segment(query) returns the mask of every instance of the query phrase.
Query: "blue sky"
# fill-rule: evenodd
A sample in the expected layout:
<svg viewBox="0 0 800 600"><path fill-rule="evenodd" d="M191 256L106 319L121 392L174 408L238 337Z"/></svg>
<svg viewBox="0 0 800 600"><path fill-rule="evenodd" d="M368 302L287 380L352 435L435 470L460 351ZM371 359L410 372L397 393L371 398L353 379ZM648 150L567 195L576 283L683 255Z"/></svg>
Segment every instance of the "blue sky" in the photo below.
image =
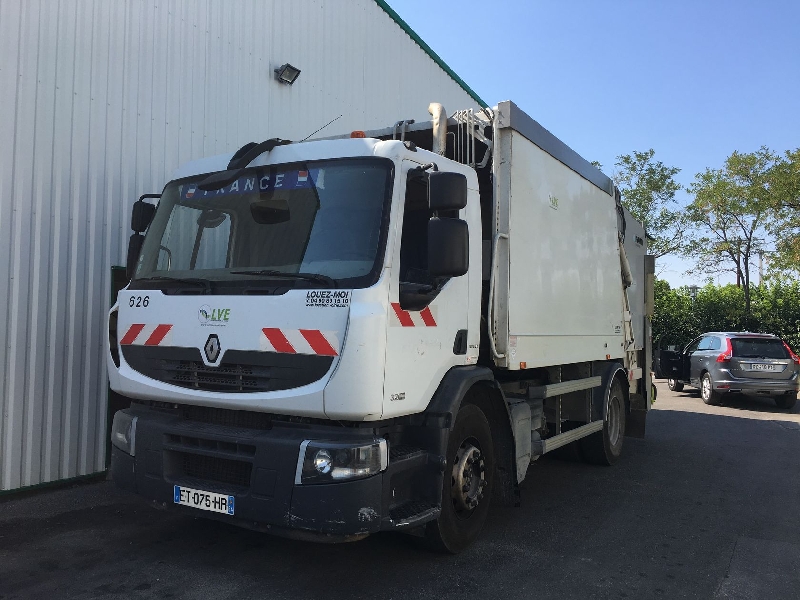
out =
<svg viewBox="0 0 800 600"><path fill-rule="evenodd" d="M388 0L401 17L490 105L509 98L587 159L600 161L611 176L616 155L652 148L665 164L682 168L677 180L686 186L706 167L718 168L732 151L750 152L764 145L779 151L800 147L800 1L796 0L496 0L488 3L469 0ZM662 276L672 284L701 282L701 278L682 275L688 264L670 261L661 264ZM688 195L680 194L679 201L688 202Z"/></svg>

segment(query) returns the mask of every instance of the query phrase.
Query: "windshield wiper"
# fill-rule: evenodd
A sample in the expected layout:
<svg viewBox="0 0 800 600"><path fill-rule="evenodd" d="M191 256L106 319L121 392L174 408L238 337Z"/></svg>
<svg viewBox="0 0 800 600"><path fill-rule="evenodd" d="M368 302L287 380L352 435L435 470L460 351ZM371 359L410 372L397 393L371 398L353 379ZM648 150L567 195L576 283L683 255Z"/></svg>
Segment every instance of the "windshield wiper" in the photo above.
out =
<svg viewBox="0 0 800 600"><path fill-rule="evenodd" d="M300 272L294 273L275 270L239 270L229 272L232 274L240 274L267 277L290 279L296 279L319 282L334 288L338 287L335 279L325 275L313 273L304 273Z"/></svg>
<svg viewBox="0 0 800 600"><path fill-rule="evenodd" d="M149 276L151 277L137 278L136 281L167 281L180 283L184 283L197 286L202 286L206 293L210 294L212 291L212 284L210 280L201 278L183 278L168 276Z"/></svg>

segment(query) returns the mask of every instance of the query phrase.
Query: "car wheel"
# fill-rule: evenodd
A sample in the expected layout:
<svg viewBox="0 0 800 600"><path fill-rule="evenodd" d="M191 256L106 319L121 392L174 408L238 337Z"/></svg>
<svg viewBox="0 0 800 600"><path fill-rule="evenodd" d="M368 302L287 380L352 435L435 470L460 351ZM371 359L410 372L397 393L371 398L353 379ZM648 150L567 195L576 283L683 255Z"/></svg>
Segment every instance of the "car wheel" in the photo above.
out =
<svg viewBox="0 0 800 600"><path fill-rule="evenodd" d="M773 398L777 406L782 409L793 409L797 401L797 394L785 394L787 395L777 396Z"/></svg>
<svg viewBox="0 0 800 600"><path fill-rule="evenodd" d="M704 403L708 405L721 405L721 396L718 392L714 391L710 374L707 372L703 374L701 382L701 397Z"/></svg>
<svg viewBox="0 0 800 600"><path fill-rule="evenodd" d="M447 467L444 473L440 517L426 526L425 536L430 546L437 551L455 554L463 550L477 538L487 517L492 491L495 467L491 429L484 412L475 404L464 404L458 411L454 427L449 436L447 454Z"/></svg>
<svg viewBox="0 0 800 600"><path fill-rule="evenodd" d="M684 384L675 379L668 379L667 383L669 390L676 392L680 392L684 389Z"/></svg>

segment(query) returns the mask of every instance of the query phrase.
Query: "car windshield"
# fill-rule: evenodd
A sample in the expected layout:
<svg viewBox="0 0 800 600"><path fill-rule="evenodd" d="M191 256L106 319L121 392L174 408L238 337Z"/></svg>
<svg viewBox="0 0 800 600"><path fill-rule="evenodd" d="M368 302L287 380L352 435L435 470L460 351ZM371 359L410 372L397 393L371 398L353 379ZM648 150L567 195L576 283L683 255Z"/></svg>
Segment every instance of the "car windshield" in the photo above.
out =
<svg viewBox="0 0 800 600"><path fill-rule="evenodd" d="M776 339L740 338L733 338L731 342L734 357L747 358L761 358L784 359L789 358L789 354L781 341Z"/></svg>
<svg viewBox="0 0 800 600"><path fill-rule="evenodd" d="M366 158L320 161L249 168L233 181L218 190L203 191L198 185L206 176L178 180L167 185L147 234L136 270L133 284L157 283L163 287L196 288L202 290L258 285L288 285L295 287L366 287L377 281L384 250L393 173L392 163L386 159Z"/></svg>

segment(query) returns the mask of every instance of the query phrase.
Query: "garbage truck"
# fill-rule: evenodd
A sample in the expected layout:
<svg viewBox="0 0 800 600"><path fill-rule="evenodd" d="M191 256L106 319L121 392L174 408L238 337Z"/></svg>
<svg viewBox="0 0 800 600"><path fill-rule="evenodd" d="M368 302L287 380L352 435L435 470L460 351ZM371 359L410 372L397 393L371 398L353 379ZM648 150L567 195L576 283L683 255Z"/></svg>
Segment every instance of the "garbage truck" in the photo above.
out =
<svg viewBox="0 0 800 600"><path fill-rule="evenodd" d="M113 417L111 475L117 485L166 508L279 535L332 542L357 540L380 531L402 531L418 536L440 551L457 553L477 539L491 505L518 505L522 483L536 459L557 449L606 466L619 460L625 436L643 436L651 397L650 360L653 260L646 255L646 231L622 205L614 182L508 100L480 111L461 110L450 115L437 103L430 104L431 121L401 120L382 129L296 143L274 138L181 166L159 194L147 194L133 204L127 268L129 280L108 315L107 362L111 388L131 403Z"/></svg>

